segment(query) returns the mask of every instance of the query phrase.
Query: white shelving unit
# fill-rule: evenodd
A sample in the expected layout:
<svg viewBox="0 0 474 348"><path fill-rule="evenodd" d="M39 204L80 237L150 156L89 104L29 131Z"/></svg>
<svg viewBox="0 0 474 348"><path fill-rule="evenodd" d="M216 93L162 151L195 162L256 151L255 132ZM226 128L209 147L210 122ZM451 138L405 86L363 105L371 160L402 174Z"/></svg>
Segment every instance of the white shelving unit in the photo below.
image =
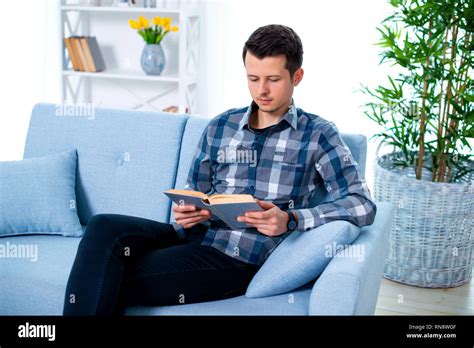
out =
<svg viewBox="0 0 474 348"><path fill-rule="evenodd" d="M106 70L97 73L74 71L63 41L62 58L62 100L66 103L90 103L112 107L116 106L123 107L123 97L111 97L112 102L104 102L95 96L101 94L126 93L130 99L125 108L136 109L146 108L159 111L165 106L177 105L180 112L198 113L198 88L200 24L201 12L198 6L175 9L161 8L95 6L68 5L63 1L61 7L61 22L62 38L75 35L96 36L105 60ZM141 55L140 42L143 48L145 43L136 33L132 34L127 22L128 18L138 18L139 15L149 16L173 17L173 24L180 26L178 33L169 33L162 42L171 41L170 37L177 34L177 40L164 51L167 57L166 67L161 76L146 75L139 67L139 60ZM102 24L102 30L108 31L107 26L114 26L107 35L112 38L105 47L101 45L101 36L95 32L94 24L105 18L106 23ZM114 62L123 61L123 56L128 56L129 52L135 58L126 60L131 66L122 66ZM122 105L115 105L113 101L122 102ZM157 101L161 101L162 107L156 106ZM103 53L107 47L108 56ZM134 46L127 50L127 45ZM121 50L121 53L113 53Z"/></svg>

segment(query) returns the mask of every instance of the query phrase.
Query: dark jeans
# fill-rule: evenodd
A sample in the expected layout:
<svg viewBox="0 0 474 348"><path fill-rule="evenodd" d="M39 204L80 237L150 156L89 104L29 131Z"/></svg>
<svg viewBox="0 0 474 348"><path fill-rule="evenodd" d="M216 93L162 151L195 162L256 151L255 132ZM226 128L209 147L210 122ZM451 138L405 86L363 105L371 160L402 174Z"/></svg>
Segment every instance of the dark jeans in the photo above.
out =
<svg viewBox="0 0 474 348"><path fill-rule="evenodd" d="M172 225L136 217L113 214L100 214L91 217L81 242L68 281L64 304L64 315L124 315L126 306L136 305L155 306L178 305L224 299L244 294L251 279L258 270L258 266L239 261L209 246L200 245L205 233L205 226L197 225L186 238L180 240Z"/></svg>

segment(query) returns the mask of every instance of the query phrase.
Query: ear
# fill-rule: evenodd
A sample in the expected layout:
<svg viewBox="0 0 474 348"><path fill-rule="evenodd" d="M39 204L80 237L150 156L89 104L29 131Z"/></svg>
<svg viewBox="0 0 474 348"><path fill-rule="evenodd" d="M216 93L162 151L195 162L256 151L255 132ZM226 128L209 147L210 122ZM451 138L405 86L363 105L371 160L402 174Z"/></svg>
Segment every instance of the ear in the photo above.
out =
<svg viewBox="0 0 474 348"><path fill-rule="evenodd" d="M300 83L303 78L304 74L304 70L301 68L299 68L299 69L295 71L293 78L293 85L296 86Z"/></svg>

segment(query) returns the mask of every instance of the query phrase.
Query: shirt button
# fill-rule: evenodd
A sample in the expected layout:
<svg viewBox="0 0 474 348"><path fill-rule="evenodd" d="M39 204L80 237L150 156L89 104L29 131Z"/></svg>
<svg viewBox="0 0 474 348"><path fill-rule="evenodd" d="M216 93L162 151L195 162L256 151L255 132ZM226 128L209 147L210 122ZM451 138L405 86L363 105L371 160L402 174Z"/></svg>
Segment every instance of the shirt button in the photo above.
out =
<svg viewBox="0 0 474 348"><path fill-rule="evenodd" d="M122 165L123 163L123 159L119 158L116 160L117 165Z"/></svg>
<svg viewBox="0 0 474 348"><path fill-rule="evenodd" d="M248 189L249 193L252 194L255 192L255 187L254 186L250 186Z"/></svg>

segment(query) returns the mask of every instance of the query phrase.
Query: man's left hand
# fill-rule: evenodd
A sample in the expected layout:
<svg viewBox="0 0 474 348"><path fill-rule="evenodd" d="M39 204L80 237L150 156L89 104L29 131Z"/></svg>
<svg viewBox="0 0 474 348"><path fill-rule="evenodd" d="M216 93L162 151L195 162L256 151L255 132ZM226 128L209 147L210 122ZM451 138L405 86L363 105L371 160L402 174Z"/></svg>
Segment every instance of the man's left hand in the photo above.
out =
<svg viewBox="0 0 474 348"><path fill-rule="evenodd" d="M257 203L266 211L259 211L249 212L245 213L245 216L240 216L236 219L240 222L245 222L251 226L248 227L254 227L263 234L270 236L278 236L288 231L287 226L289 218L288 214L284 211L283 211L273 203L257 200Z"/></svg>

